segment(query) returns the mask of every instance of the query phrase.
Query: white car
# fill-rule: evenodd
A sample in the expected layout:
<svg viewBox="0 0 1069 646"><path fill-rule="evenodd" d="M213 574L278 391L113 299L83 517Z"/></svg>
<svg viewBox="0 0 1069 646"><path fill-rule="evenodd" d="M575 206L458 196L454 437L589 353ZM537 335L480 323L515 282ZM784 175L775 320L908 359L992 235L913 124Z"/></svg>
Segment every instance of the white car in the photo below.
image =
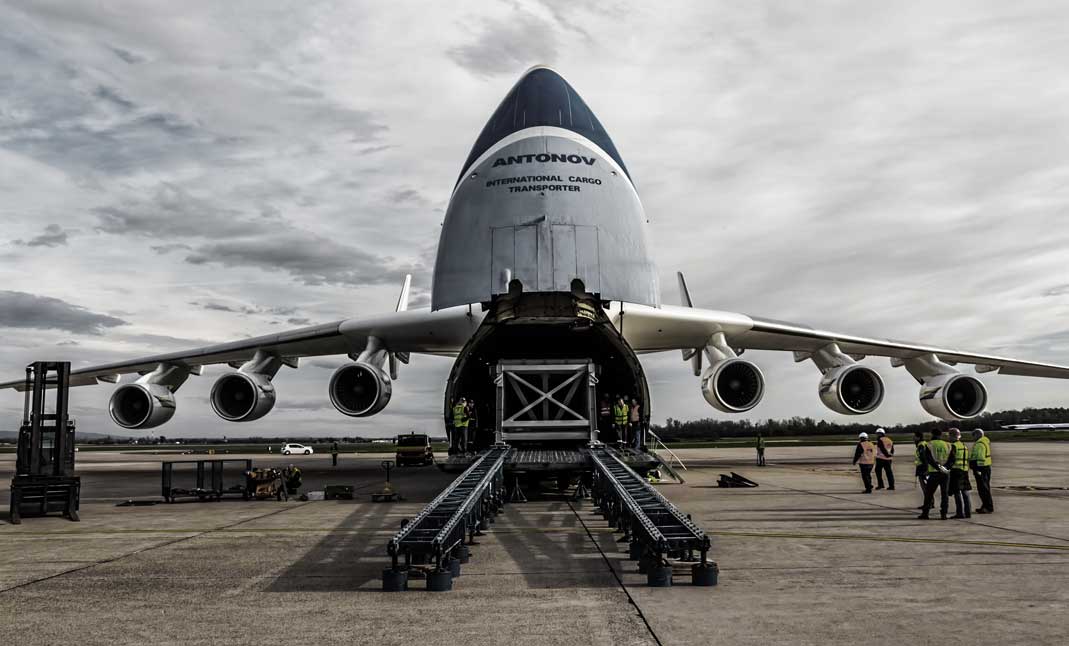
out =
<svg viewBox="0 0 1069 646"><path fill-rule="evenodd" d="M281 452L283 455L300 454L309 455L313 453L313 449L309 447L300 444L290 443L283 446Z"/></svg>

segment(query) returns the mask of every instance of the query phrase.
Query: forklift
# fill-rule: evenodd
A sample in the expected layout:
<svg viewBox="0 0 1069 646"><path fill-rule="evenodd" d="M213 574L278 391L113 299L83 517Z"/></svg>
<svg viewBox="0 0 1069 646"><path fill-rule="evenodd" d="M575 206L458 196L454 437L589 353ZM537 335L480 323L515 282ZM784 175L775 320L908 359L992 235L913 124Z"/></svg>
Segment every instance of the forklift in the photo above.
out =
<svg viewBox="0 0 1069 646"><path fill-rule="evenodd" d="M70 362L34 362L27 366L25 383L21 389L25 392L23 417L18 435L16 471L11 483L10 520L11 524L20 524L23 516L42 515L57 511L73 521L79 521L80 489L80 477L74 475L75 451L75 422L68 417L68 403L70 372ZM48 388L54 388L55 398L51 412L46 412L46 398Z"/></svg>

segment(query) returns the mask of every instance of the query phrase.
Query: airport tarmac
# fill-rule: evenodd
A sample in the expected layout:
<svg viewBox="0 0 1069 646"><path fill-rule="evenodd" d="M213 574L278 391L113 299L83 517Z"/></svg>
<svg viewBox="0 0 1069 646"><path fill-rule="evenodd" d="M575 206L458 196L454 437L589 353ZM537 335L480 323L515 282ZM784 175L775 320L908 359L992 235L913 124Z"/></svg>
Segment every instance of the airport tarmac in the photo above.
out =
<svg viewBox="0 0 1069 646"><path fill-rule="evenodd" d="M160 498L159 460L193 457L83 451L78 457L83 483L82 522L73 523L59 517L31 518L14 527L0 511L0 611L7 639L16 644L242 644L407 643L546 644L1065 644L1069 618L1069 443L1000 443L994 441L996 513L964 521L914 520L921 495L913 486L911 459L897 464L898 490L863 496L857 472L849 465L853 447L770 447L767 468L754 468L752 448L680 450L689 467L685 484L662 484L659 489L713 536L712 558L721 565L720 586L696 589L681 575L673 588L649 588L591 504L549 500L509 505L476 547L450 593L380 592L386 542L404 518L412 516L452 479L434 468L399 468L392 479L407 501L394 504L370 504L368 494L382 485L381 455L346 455L335 470L328 456L254 457L257 464L294 462L304 467L306 490L337 482L358 487L358 501L191 502L141 507L115 507L120 500ZM714 486L719 473L738 471L761 484L757 489L721 489ZM0 496L6 501L15 456L0 454Z"/></svg>

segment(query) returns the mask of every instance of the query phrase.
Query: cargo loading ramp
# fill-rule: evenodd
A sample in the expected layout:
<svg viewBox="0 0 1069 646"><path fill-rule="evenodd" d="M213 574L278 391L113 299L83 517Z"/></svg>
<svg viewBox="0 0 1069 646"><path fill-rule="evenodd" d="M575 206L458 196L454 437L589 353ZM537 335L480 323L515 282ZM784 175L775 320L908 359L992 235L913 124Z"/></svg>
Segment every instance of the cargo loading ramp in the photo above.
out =
<svg viewBox="0 0 1069 646"><path fill-rule="evenodd" d="M671 585L672 568L667 558L693 560L694 551L701 555L691 569L694 585L716 585L718 571L716 565L707 560L711 541L702 529L695 524L641 476L629 467L611 449L601 446L591 448L589 452L594 474L591 496L607 521L623 534L623 540L629 543L629 556L640 561L640 571L647 573L649 585L656 586Z"/></svg>
<svg viewBox="0 0 1069 646"><path fill-rule="evenodd" d="M388 543L387 550L392 562L390 568L383 572L384 590L395 591L407 589L408 572L416 560L430 563L434 567L428 575L428 590L439 591L451 589L453 576L459 575L459 565L467 560L468 550L464 543L466 536L471 542L479 530L485 529L505 503L504 468L512 449L503 445L495 445L486 451L448 487L425 507L417 516L403 526Z"/></svg>

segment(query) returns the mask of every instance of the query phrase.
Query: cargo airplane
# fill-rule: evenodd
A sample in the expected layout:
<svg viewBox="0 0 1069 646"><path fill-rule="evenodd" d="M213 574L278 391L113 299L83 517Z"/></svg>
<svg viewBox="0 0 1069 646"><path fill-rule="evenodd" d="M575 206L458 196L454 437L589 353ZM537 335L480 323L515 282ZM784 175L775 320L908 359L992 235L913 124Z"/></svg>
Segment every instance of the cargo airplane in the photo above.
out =
<svg viewBox="0 0 1069 646"><path fill-rule="evenodd" d="M442 413L448 427L454 402L463 396L476 402L482 446L495 442L541 447L580 446L599 439L597 400L604 395L637 396L646 422L651 410L648 386L639 354L679 350L700 382L700 392L711 407L727 413L746 413L761 402L766 379L758 365L740 356L748 349L792 352L795 360L813 363L819 399L833 412L856 416L877 410L885 394L880 374L861 362L865 357L884 357L910 373L919 384L919 404L933 416L947 420L971 418L983 412L988 398L983 382L960 368L970 364L978 372L1069 379L1069 367L847 334L738 313L695 307L680 274L681 306L662 304L657 272L649 250L647 218L623 158L591 109L564 78L548 67L529 69L508 92L477 138L456 181L441 230L429 308L408 309L409 278L405 279L395 312L331 322L253 338L72 370L72 385L119 383L121 375L138 375L115 389L109 404L111 419L125 429L151 429L175 416L179 388L206 365L226 364L235 369L216 378L209 401L216 414L228 422L250 422L269 414L276 401L275 376L282 367L297 368L301 357L345 354L352 360L335 370L326 387L330 401L344 416L369 417L386 409L400 365L419 353L455 358L445 386ZM0 384L0 388L22 388L21 379Z"/></svg>

